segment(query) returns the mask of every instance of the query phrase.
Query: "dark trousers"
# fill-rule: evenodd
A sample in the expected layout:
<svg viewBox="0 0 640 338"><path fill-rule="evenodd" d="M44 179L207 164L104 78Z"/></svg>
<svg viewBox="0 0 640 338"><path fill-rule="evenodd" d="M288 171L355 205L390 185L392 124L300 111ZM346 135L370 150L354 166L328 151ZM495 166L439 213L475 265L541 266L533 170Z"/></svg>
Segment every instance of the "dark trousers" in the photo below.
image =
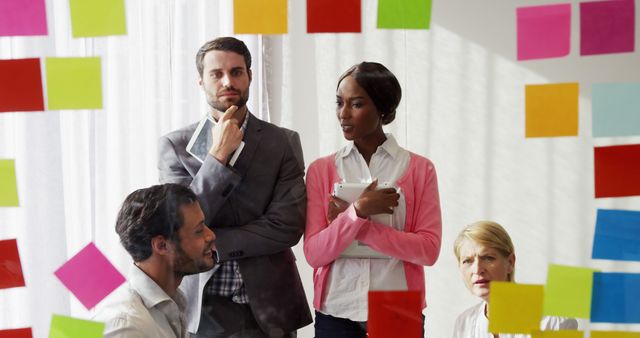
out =
<svg viewBox="0 0 640 338"><path fill-rule="evenodd" d="M316 316L314 325L315 329L315 338L367 338L367 322L358 322L343 318L334 317L329 315L325 315L317 311L315 313ZM423 324L423 330L422 335L424 338L424 327L425 315L422 316Z"/></svg>
<svg viewBox="0 0 640 338"><path fill-rule="evenodd" d="M191 338L296 338L296 332L281 334L277 335L264 333L255 319L251 309L248 304L239 304L226 297L206 295L204 299L201 312L201 318L198 333L194 335L192 333Z"/></svg>

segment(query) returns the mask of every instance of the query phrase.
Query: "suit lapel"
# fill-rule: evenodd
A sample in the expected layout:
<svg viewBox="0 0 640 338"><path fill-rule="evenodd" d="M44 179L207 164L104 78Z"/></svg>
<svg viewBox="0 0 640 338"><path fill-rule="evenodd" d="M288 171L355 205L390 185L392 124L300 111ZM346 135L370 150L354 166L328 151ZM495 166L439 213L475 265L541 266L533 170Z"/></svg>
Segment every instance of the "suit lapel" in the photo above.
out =
<svg viewBox="0 0 640 338"><path fill-rule="evenodd" d="M247 122L247 127L243 139L245 145L233 168L243 177L249 169L252 163L255 152L262 137L262 121L257 118L249 112L247 114L248 121Z"/></svg>

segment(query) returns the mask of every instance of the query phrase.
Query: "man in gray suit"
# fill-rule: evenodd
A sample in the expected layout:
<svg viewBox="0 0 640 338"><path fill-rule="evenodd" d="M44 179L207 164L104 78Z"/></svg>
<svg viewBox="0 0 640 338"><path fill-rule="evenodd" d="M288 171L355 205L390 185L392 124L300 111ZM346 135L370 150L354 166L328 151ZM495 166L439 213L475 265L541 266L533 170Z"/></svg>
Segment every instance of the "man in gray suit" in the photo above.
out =
<svg viewBox="0 0 640 338"><path fill-rule="evenodd" d="M249 112L246 105L252 76L250 52L242 41L227 36L205 43L197 53L196 63L200 77L199 82L212 109L211 114L216 123L211 132L211 145L203 163L184 150L196 127L194 123L163 136L159 145L159 163L160 181L187 185L196 193L206 217L205 223L215 227L218 265L211 272L184 279L181 287L190 302L187 313L189 331L200 337L295 337L297 329L310 324L312 320L291 247L297 244L304 232L306 205L306 192L303 180L304 165L299 137L297 133L260 120ZM229 162L237 150L239 155L234 163Z"/></svg>

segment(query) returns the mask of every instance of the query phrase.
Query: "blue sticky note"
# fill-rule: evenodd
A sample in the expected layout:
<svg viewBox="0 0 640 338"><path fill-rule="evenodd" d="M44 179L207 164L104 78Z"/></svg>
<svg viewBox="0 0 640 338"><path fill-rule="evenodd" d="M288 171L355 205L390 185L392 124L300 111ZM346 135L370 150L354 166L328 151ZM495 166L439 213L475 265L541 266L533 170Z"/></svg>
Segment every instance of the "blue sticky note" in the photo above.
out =
<svg viewBox="0 0 640 338"><path fill-rule="evenodd" d="M593 84L592 89L592 128L594 137L611 137L640 135L640 83L610 83L606 84Z"/></svg>
<svg viewBox="0 0 640 338"><path fill-rule="evenodd" d="M592 255L593 259L604 259L634 261L640 261L640 211L598 209L597 214L594 239Z"/></svg>
<svg viewBox="0 0 640 338"><path fill-rule="evenodd" d="M640 306L637 305L640 298L640 274L624 273L607 273L595 272L593 279L592 304L591 311L591 322L612 323L640 323Z"/></svg>

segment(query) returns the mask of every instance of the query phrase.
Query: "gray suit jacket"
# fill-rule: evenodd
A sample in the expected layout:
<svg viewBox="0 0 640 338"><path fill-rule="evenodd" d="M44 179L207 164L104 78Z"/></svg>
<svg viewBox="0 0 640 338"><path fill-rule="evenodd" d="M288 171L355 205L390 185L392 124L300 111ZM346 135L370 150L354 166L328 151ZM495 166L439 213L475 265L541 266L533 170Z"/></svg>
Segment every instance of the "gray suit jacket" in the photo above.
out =
<svg viewBox="0 0 640 338"><path fill-rule="evenodd" d="M291 248L298 243L304 231L306 206L306 193L304 181L304 165L299 137L297 133L260 120L248 112L247 128L243 138L245 145L233 167L225 166L209 155L203 164L186 152L185 148L197 125L193 124L161 137L159 144L159 162L160 182L186 184L196 193L206 218L206 222L215 232L219 261L237 260L254 316L264 332L290 332L313 322ZM190 308L187 312L189 323L189 331L196 333L200 317L202 290L211 273L185 277L183 282Z"/></svg>

